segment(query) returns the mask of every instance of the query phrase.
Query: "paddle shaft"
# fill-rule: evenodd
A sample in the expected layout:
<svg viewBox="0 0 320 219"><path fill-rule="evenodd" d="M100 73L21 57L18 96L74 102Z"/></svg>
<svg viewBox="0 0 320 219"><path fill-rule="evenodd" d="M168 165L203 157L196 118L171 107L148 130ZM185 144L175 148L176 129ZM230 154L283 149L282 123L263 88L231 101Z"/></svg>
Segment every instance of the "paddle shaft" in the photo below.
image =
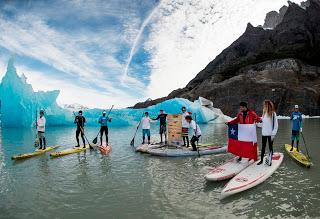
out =
<svg viewBox="0 0 320 219"><path fill-rule="evenodd" d="M303 139L306 150L309 160L311 158L308 151L308 147L307 147L305 139L303 133L301 132L302 139Z"/></svg>
<svg viewBox="0 0 320 219"><path fill-rule="evenodd" d="M135 133L131 142L130 143L131 146L134 146L134 140L136 135L141 123L141 119L143 118L141 118L136 129ZM143 117L143 116L142 115L142 117Z"/></svg>

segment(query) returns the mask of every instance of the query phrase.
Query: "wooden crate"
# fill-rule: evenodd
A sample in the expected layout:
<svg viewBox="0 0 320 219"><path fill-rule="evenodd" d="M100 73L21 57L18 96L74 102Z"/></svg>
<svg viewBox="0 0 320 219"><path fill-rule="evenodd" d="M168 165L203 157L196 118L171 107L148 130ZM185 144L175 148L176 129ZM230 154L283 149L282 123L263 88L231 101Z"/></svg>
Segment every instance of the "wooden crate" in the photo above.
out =
<svg viewBox="0 0 320 219"><path fill-rule="evenodd" d="M168 122L168 143L171 144L176 144L180 145L182 140L182 115L180 114L171 114L170 116L169 114L167 118Z"/></svg>

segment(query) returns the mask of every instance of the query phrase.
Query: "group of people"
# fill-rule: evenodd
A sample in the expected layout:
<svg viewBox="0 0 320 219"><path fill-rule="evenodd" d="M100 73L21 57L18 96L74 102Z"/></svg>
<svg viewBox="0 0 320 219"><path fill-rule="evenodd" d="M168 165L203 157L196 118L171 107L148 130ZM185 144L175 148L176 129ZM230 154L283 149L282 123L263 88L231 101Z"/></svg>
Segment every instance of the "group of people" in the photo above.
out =
<svg viewBox="0 0 320 219"><path fill-rule="evenodd" d="M240 102L240 111L236 118L225 124L252 124L257 123L258 126L262 128L262 137L261 160L257 163L258 165L262 164L267 142L268 144L270 153L273 154L273 142L278 130L278 120L274 105L271 100L265 100L263 104L263 110L262 117L259 117L254 111L249 109L246 102ZM193 119L190 112L187 112L186 107L181 107L182 123L182 134L183 146L189 147L189 130L191 129L193 134L191 140L192 150L196 151L197 149L196 142L198 142L201 135L201 130L198 124ZM160 140L161 145L163 142L163 135L164 137L164 143L167 143L167 115L162 108L159 114L155 119L149 118L149 113L145 111L145 116L141 119L140 123L142 127L142 144L146 144L146 136L148 144L150 144L151 133L150 132L150 123L159 120L160 124L159 128ZM296 142L296 150L299 152L300 133L302 132L302 116L299 110L299 106L295 104L294 110L291 114L290 119L292 123L291 152L293 149L295 140ZM44 110L41 110L36 122L37 134L40 146L39 149L45 150L46 148L45 128L46 124L46 120L44 116ZM84 148L86 147L86 143L84 133L84 127L87 119L83 116L83 112L80 110L77 115L75 115L74 123L76 124L76 139L77 143L76 147L80 147L79 136L81 136ZM108 143L108 123L113 120L103 111L102 115L99 117L98 122L100 125L100 144L102 145L103 134L105 136L107 145ZM242 157L238 157L238 161L241 161Z"/></svg>
<svg viewBox="0 0 320 219"><path fill-rule="evenodd" d="M37 138L39 141L39 150L45 150L46 148L45 128L46 124L46 120L44 114L44 110L40 110L39 116L36 121L37 134ZM83 116L83 112L81 109L79 112L78 110L78 115L75 115L74 123L76 124L76 137L77 145L74 147L80 147L79 135L80 136L81 136L83 144L83 147L86 148L86 143L85 138L84 127L86 122L86 118ZM100 125L100 144L102 145L103 134L105 134L106 142L108 146L108 122L112 122L112 118L106 115L106 111L103 111L101 116L99 117L98 122Z"/></svg>
<svg viewBox="0 0 320 219"><path fill-rule="evenodd" d="M273 154L273 142L278 130L278 121L277 116L273 102L269 100L265 100L263 104L263 110L262 117L259 117L254 111L249 109L246 102L240 102L240 111L236 118L225 124L252 124L257 123L258 127L262 127L262 139L261 158L257 165L261 165L263 161L264 156L267 143L268 143L270 153ZM300 132L302 132L302 116L299 110L299 106L295 104L294 110L291 114L290 119L292 123L291 152L294 146L294 142L296 141L296 148L299 153L299 148ZM242 157L238 157L238 161L242 161Z"/></svg>
<svg viewBox="0 0 320 219"><path fill-rule="evenodd" d="M83 147L86 148L86 145L84 131L84 126L86 122L86 120L84 116L83 115L83 111L81 110L77 113L79 114L75 116L74 123L75 123L77 127L76 132L76 137L77 145L74 147L80 147L79 136L81 135L82 140L83 144ZM106 111L103 111L101 116L99 117L98 122L100 125L100 133L99 131L100 137L100 145L102 145L103 136L105 133L106 143L108 146L108 123L112 121L112 118L108 116L107 115Z"/></svg>
<svg viewBox="0 0 320 219"><path fill-rule="evenodd" d="M145 111L145 116L141 119L140 123L142 127L142 144L146 144L146 136L148 141L147 143L150 144L151 133L150 132L150 124L155 121L160 120L159 135L160 133L160 144L164 144L163 143L167 144L167 115L169 115L165 113L163 109L160 109L160 113L157 117L153 119L149 117L149 113ZM183 106L181 110L182 120L182 139L184 143L183 146L188 147L189 147L189 130L191 129L193 134L191 140L191 144L194 151L198 150L197 149L196 142L198 142L200 137L201 137L201 131L199 125L193 120L190 112L187 112L186 107ZM165 139L165 142L163 142L163 135Z"/></svg>

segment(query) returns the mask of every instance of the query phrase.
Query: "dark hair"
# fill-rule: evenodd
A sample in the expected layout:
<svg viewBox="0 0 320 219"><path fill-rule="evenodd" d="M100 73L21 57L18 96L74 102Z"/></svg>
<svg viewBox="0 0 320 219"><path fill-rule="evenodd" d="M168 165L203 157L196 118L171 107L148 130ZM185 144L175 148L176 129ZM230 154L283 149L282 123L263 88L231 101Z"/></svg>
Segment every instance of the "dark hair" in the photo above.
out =
<svg viewBox="0 0 320 219"><path fill-rule="evenodd" d="M192 117L189 115L184 118L187 120L192 120Z"/></svg>
<svg viewBox="0 0 320 219"><path fill-rule="evenodd" d="M184 105L181 109L181 110L185 109L186 111L186 107Z"/></svg>
<svg viewBox="0 0 320 219"><path fill-rule="evenodd" d="M240 104L240 106L248 108L247 103L245 102L240 102L239 106Z"/></svg>
<svg viewBox="0 0 320 219"><path fill-rule="evenodd" d="M145 112L145 114L150 114L147 112Z"/></svg>
<svg viewBox="0 0 320 219"><path fill-rule="evenodd" d="M162 109L160 109L160 111L165 111Z"/></svg>
<svg viewBox="0 0 320 219"><path fill-rule="evenodd" d="M81 110L79 110L79 114L82 113L84 112Z"/></svg>

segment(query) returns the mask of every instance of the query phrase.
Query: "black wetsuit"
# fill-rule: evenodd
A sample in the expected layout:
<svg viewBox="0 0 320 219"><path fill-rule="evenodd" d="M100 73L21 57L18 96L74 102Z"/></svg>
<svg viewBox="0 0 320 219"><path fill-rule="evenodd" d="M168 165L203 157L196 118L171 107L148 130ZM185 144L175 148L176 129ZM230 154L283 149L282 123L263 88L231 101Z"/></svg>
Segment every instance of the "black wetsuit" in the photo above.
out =
<svg viewBox="0 0 320 219"><path fill-rule="evenodd" d="M77 124L76 134L77 146L80 146L79 141L79 136L81 132L81 136L83 143L84 147L85 145L85 141L84 134L82 130L83 128L84 130L84 124L86 121L86 120L84 116L76 116L74 122L75 123Z"/></svg>
<svg viewBox="0 0 320 219"><path fill-rule="evenodd" d="M162 134L166 135L165 136L165 140L166 139L167 127L166 129L167 121L167 115L169 114L162 113L164 114L159 114L157 117L157 118L151 120L160 120L159 135L160 133L161 140L161 144L162 142Z"/></svg>

